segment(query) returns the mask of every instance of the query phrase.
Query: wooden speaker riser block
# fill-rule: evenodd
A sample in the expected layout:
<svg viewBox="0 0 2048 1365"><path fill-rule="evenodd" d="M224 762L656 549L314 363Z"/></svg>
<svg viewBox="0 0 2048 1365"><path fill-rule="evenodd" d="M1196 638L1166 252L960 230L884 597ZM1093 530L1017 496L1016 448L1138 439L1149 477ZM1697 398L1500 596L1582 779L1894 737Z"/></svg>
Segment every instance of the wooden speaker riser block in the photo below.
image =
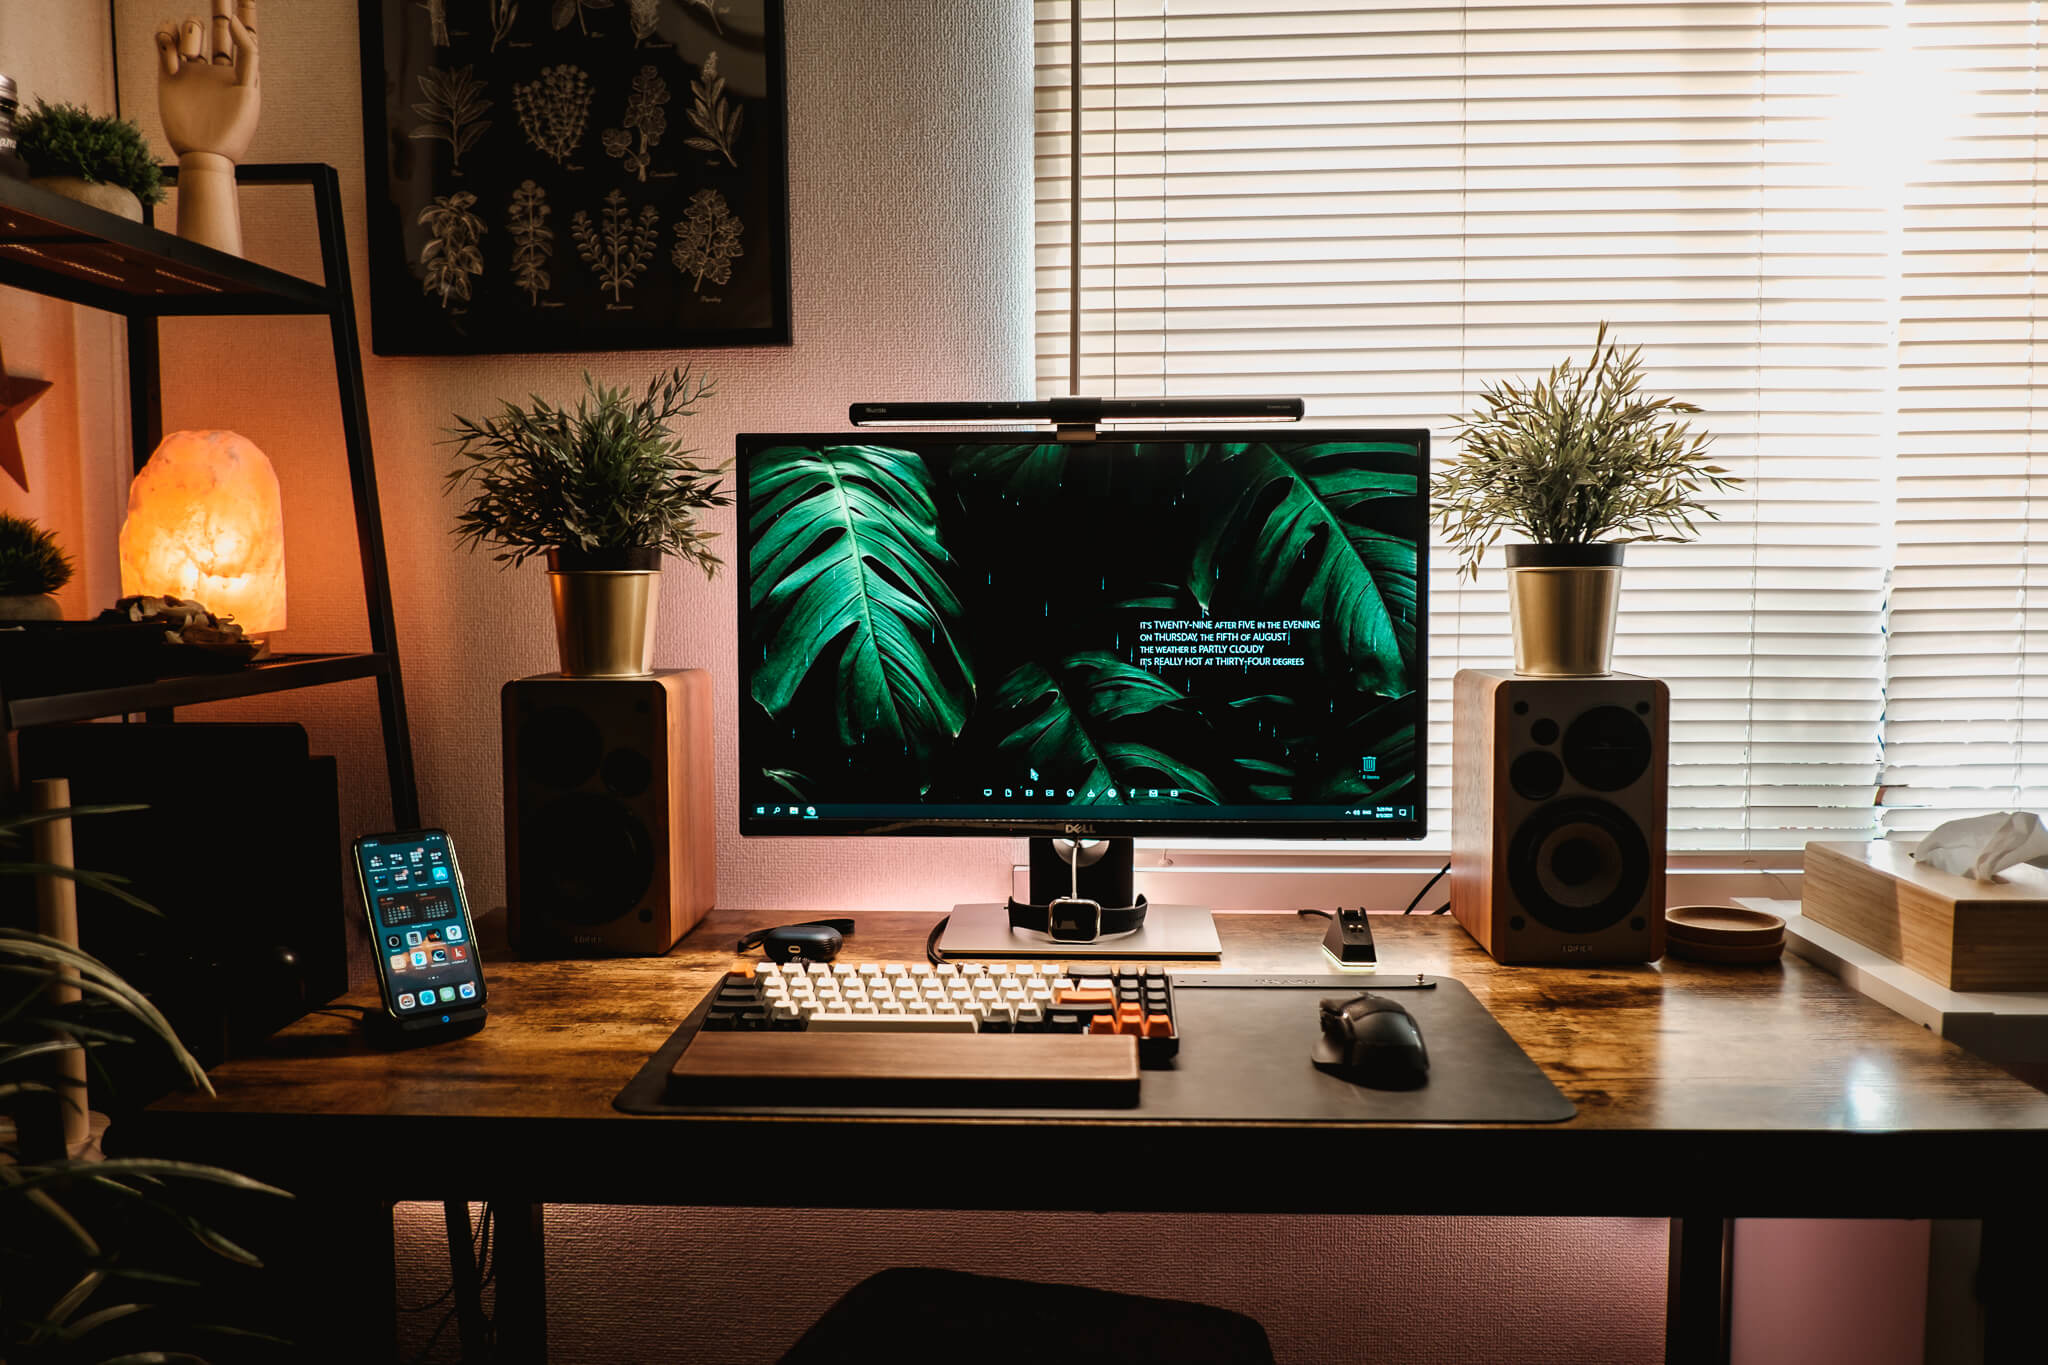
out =
<svg viewBox="0 0 2048 1365"><path fill-rule="evenodd" d="M1660 681L1618 674L1601 678L1541 679L1491 670L1461 670L1454 681L1454 742L1452 911L1487 952L1503 963L1645 962L1664 954L1666 782L1669 692Z"/></svg>

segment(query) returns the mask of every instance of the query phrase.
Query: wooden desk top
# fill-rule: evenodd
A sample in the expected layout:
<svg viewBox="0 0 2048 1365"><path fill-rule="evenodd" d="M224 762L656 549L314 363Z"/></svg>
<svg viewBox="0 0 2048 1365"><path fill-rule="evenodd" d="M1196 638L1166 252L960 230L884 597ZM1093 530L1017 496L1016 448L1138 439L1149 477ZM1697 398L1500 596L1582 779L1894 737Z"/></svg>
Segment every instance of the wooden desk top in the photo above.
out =
<svg viewBox="0 0 2048 1365"><path fill-rule="evenodd" d="M1148 1122L1124 1117L1067 1121L632 1117L614 1111L611 1099L736 959L730 947L746 930L807 916L716 912L667 958L487 964L491 1019L481 1034L406 1052L373 1051L349 1019L312 1015L279 1034L269 1055L227 1063L212 1073L218 1096L174 1095L132 1121L126 1146L205 1157L295 1184L360 1181L394 1198L515 1191L539 1202L840 1203L852 1207L1180 1208L1333 1211L1667 1213L1683 1206L1743 1213L1969 1215L2008 1198L2020 1162L2038 1160L2048 1128L2048 1098L1790 956L1765 969L1666 962L1657 967L1532 968L1495 965L1448 917L1375 917L1382 967L1459 977L1579 1109L1562 1125L1304 1125ZM1225 972L1317 971L1322 922L1284 914L1219 914ZM862 914L843 960L921 960L933 913ZM1426 1160L1444 1179L1330 1182L1299 1176L1364 1151L1377 1167ZM796 1162L814 1176L779 1185L769 1171Z"/></svg>

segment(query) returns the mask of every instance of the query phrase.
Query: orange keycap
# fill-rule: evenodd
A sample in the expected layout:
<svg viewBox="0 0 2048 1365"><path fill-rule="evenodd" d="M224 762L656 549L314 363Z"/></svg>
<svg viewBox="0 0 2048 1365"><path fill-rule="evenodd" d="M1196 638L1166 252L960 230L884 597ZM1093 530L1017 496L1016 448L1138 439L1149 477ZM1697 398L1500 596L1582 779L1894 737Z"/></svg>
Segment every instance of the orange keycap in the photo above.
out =
<svg viewBox="0 0 2048 1365"><path fill-rule="evenodd" d="M1172 1024L1169 1016L1161 1015L1152 1015L1144 1019L1142 1036L1146 1038L1164 1038L1172 1036Z"/></svg>
<svg viewBox="0 0 2048 1365"><path fill-rule="evenodd" d="M1101 989L1066 988L1055 993L1054 1004L1097 1005L1112 1005L1114 1000L1113 991Z"/></svg>
<svg viewBox="0 0 2048 1365"><path fill-rule="evenodd" d="M1105 1015L1097 1015L1091 1020L1089 1030L1090 1034L1112 1034L1119 1031L1116 1026L1116 1021Z"/></svg>
<svg viewBox="0 0 2048 1365"><path fill-rule="evenodd" d="M1141 1024L1143 1017L1142 1006L1126 1003L1117 1005L1116 1016L1120 1026L1128 1026L1132 1032Z"/></svg>

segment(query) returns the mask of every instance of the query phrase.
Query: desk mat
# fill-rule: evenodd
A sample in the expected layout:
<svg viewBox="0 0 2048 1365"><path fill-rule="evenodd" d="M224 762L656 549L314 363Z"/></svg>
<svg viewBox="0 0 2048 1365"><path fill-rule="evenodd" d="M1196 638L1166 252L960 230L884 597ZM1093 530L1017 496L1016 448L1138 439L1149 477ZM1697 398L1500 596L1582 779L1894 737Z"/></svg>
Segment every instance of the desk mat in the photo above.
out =
<svg viewBox="0 0 2048 1365"><path fill-rule="evenodd" d="M708 996L615 1098L615 1109L641 1115L744 1115L979 1118L1084 1118L1099 1121L1216 1120L1220 1121L1461 1123L1560 1122L1577 1111L1461 982L1448 977L1280 976L1174 973L1175 1005L1182 1045L1170 1069L1142 1071L1139 1102L1132 1107L927 1107L805 1103L782 1106L693 1104L667 1094L668 1075L709 1008ZM1415 1091L1376 1091L1326 1074L1312 1066L1309 1049L1319 1036L1318 1001L1325 996L1350 996L1365 990L1388 993L1412 1011L1431 1057L1429 1082Z"/></svg>

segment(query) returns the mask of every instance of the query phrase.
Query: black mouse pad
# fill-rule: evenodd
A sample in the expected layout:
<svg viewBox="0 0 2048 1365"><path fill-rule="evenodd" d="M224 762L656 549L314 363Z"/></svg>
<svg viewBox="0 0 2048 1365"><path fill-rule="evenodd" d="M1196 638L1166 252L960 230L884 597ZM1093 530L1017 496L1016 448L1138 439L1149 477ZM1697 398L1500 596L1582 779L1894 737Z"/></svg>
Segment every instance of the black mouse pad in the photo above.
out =
<svg viewBox="0 0 2048 1365"><path fill-rule="evenodd" d="M1577 1111L1461 982L1445 977L1375 979L1368 975L1261 976L1175 973L1175 1004L1182 1045L1170 1068L1143 1071L1138 1105L1130 1108L1054 1109L1020 1106L942 1108L801 1102L784 1105L705 1105L668 1095L668 1077L676 1059L694 1037L703 1003L614 1099L615 1108L631 1114L1000 1117L1060 1117L1105 1120L1256 1120L1302 1122L1542 1123L1570 1119ZM1432 1060L1426 1086L1405 1092L1370 1089L1325 1073L1311 1064L1310 1049L1319 1036L1318 1003L1323 997L1346 998L1369 989L1399 1001L1412 1012Z"/></svg>

